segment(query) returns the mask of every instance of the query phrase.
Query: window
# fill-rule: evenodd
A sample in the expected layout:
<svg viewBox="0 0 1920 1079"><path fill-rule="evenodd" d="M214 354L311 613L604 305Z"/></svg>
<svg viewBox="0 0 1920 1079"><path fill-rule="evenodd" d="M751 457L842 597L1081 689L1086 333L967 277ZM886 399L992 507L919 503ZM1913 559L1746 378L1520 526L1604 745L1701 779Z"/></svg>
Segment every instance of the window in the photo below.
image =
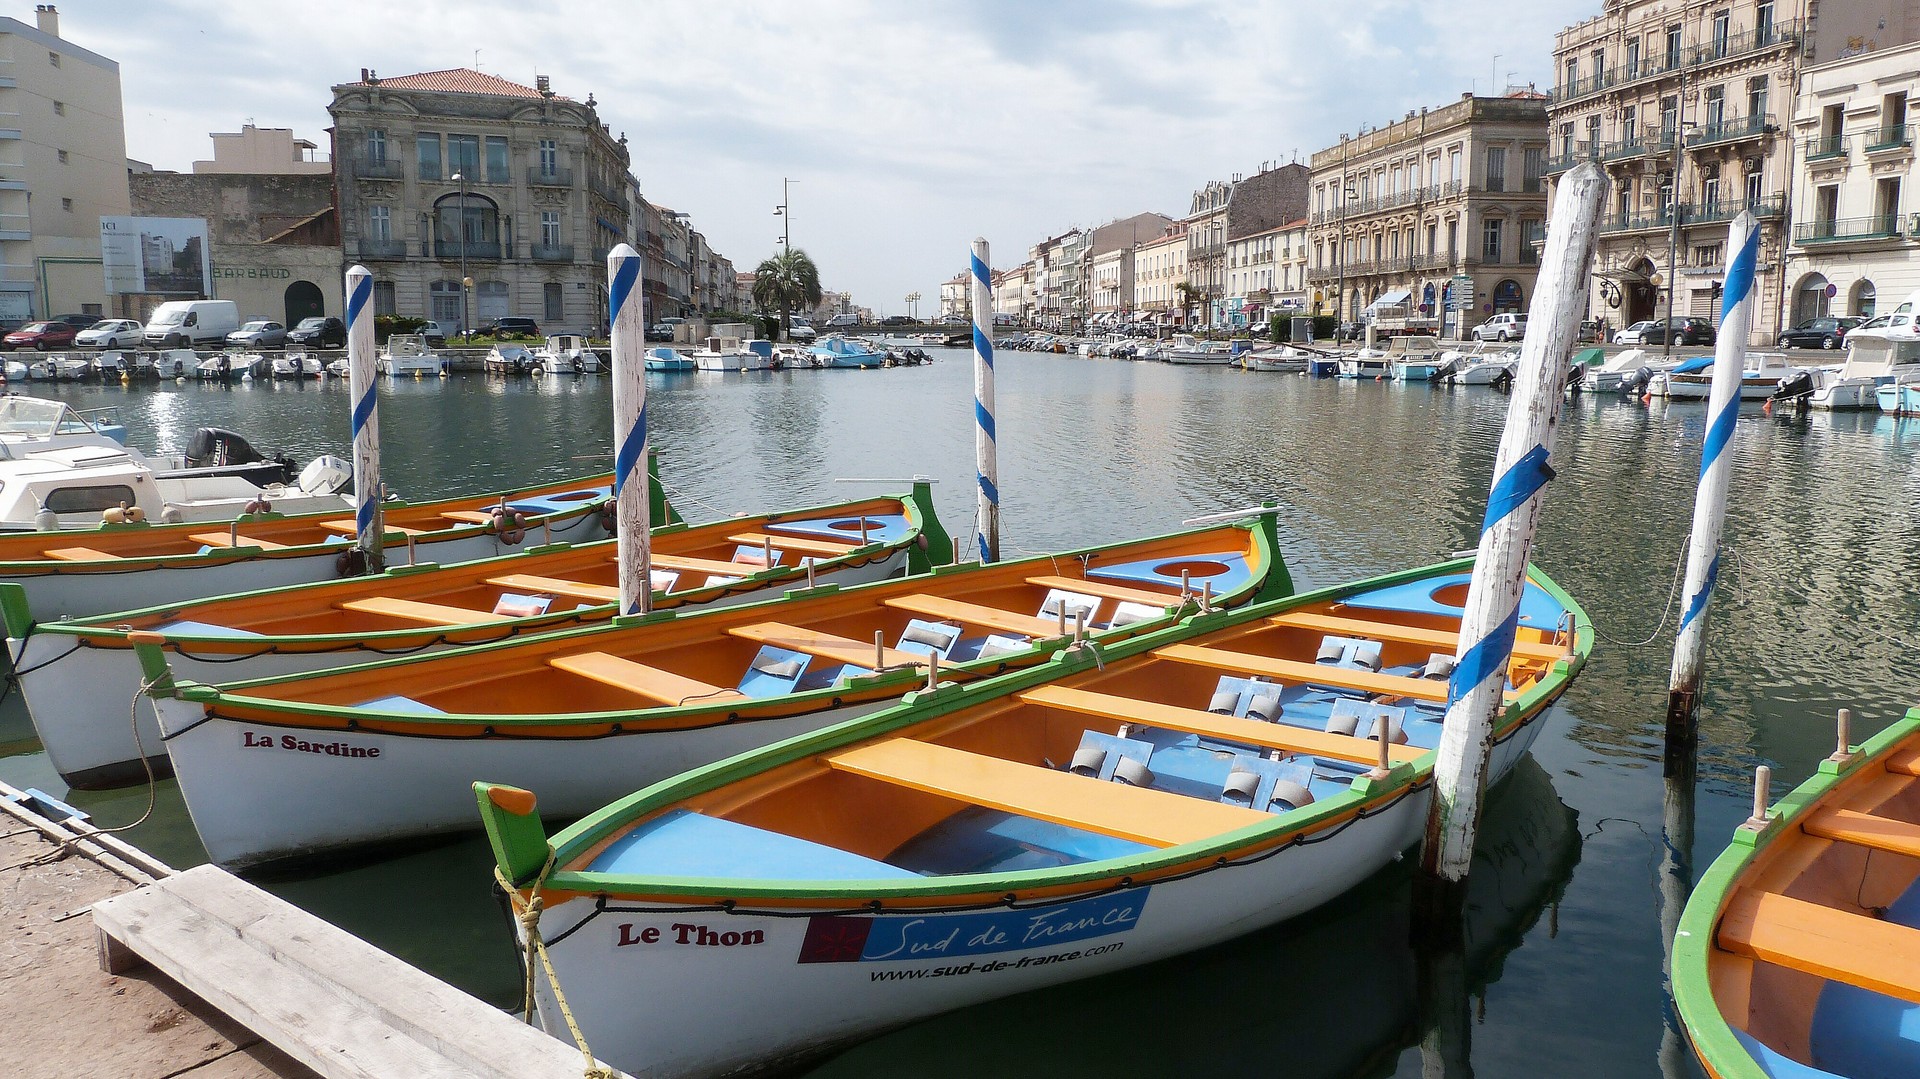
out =
<svg viewBox="0 0 1920 1079"><path fill-rule="evenodd" d="M442 175L441 162L441 147L440 136L436 133L420 132L416 140L419 180L439 181Z"/></svg>
<svg viewBox="0 0 1920 1079"><path fill-rule="evenodd" d="M1666 215L1672 206L1674 197L1673 178L1672 173L1662 173L1659 177L1659 204L1661 211L1661 222L1669 220Z"/></svg>
<svg viewBox="0 0 1920 1079"><path fill-rule="evenodd" d="M1616 212L1617 220L1624 224L1625 220L1631 215L1631 185L1627 183L1621 183L1616 192Z"/></svg>
<svg viewBox="0 0 1920 1079"><path fill-rule="evenodd" d="M1664 139L1672 139L1677 136L1678 130L1679 100L1677 96L1668 96L1661 99L1660 107L1661 111L1661 134Z"/></svg>
<svg viewBox="0 0 1920 1079"><path fill-rule="evenodd" d="M1574 126L1572 121L1561 123L1560 132L1560 139L1561 143L1560 154L1563 158L1571 158L1574 153Z"/></svg>
<svg viewBox="0 0 1920 1079"><path fill-rule="evenodd" d="M1763 198L1763 178L1760 159L1753 159L1748 162L1745 178L1745 195L1746 201L1749 206L1757 205Z"/></svg>
<svg viewBox="0 0 1920 1079"><path fill-rule="evenodd" d="M1438 253L1437 234L1437 224L1430 222L1427 227L1426 248L1426 252L1430 255Z"/></svg>
<svg viewBox="0 0 1920 1079"><path fill-rule="evenodd" d="M1709 133L1718 130L1725 118L1725 86L1713 86L1706 89L1705 100L1705 123Z"/></svg>
<svg viewBox="0 0 1920 1079"><path fill-rule="evenodd" d="M1482 258L1484 262L1497 264L1501 261L1503 221L1499 219L1489 219L1483 222L1483 245Z"/></svg>
<svg viewBox="0 0 1920 1079"><path fill-rule="evenodd" d="M1457 261L1458 242L1458 219L1450 219L1447 223L1447 255L1449 262Z"/></svg>
<svg viewBox="0 0 1920 1079"><path fill-rule="evenodd" d="M1587 117L1585 136L1588 152L1596 152L1600 145L1600 138L1602 121L1598 113Z"/></svg>
<svg viewBox="0 0 1920 1079"><path fill-rule="evenodd" d="M383 129L371 129L367 135L367 162L371 165L381 166L387 163L387 132Z"/></svg>
<svg viewBox="0 0 1920 1079"><path fill-rule="evenodd" d="M1665 69L1670 70L1680 67L1681 62L1681 27L1678 23L1666 28L1665 41Z"/></svg>
<svg viewBox="0 0 1920 1079"><path fill-rule="evenodd" d="M45 508L55 513L65 513L100 512L108 509L137 504L132 487L118 485L104 486L58 488L48 493L45 500Z"/></svg>
<svg viewBox="0 0 1920 1079"><path fill-rule="evenodd" d="M387 242L392 240L391 208L383 205L376 205L369 208L368 226L370 239L379 242Z"/></svg>
<svg viewBox="0 0 1920 1079"><path fill-rule="evenodd" d="M1720 194L1720 167L1716 164L1709 164L1703 168L1702 187L1702 204L1704 208L1710 211L1718 205Z"/></svg>
<svg viewBox="0 0 1920 1079"><path fill-rule="evenodd" d="M391 281L375 280L373 294L376 315L398 315L397 308L395 284Z"/></svg>
<svg viewBox="0 0 1920 1079"><path fill-rule="evenodd" d="M554 176L558 173L557 150L556 140L550 139L540 139L538 146L538 161L540 172L546 176Z"/></svg>
<svg viewBox="0 0 1920 1079"><path fill-rule="evenodd" d="M480 182L481 177L479 166L479 137L472 135L447 135L447 162L450 179L455 173L465 177L468 183Z"/></svg>
<svg viewBox="0 0 1920 1079"><path fill-rule="evenodd" d="M505 137L489 136L485 141L487 182L492 183L503 184L511 182L511 171L508 141Z"/></svg>
<svg viewBox="0 0 1920 1079"><path fill-rule="evenodd" d="M557 323L564 318L563 303L564 297L562 284L557 282L548 282L543 286L544 308L544 319L551 323Z"/></svg>
<svg viewBox="0 0 1920 1079"><path fill-rule="evenodd" d="M1450 152L1450 182L1457 184L1462 180L1462 157L1460 148L1452 148Z"/></svg>
<svg viewBox="0 0 1920 1079"><path fill-rule="evenodd" d="M66 107L64 102L56 100L52 104L54 116L64 116L66 113Z"/></svg>
<svg viewBox="0 0 1920 1079"><path fill-rule="evenodd" d="M57 162L61 164L65 164L69 163L69 151L62 149L56 151Z"/></svg>
<svg viewBox="0 0 1920 1079"><path fill-rule="evenodd" d="M1630 106L1623 108L1621 123L1621 139L1623 143L1632 143L1635 139L1637 132L1636 128L1637 124L1635 107Z"/></svg>
<svg viewBox="0 0 1920 1079"><path fill-rule="evenodd" d="M1898 218L1899 214L1901 181L1898 176L1881 177L1876 184L1876 215L1879 219L1874 232L1896 235L1900 232Z"/></svg>
<svg viewBox="0 0 1920 1079"><path fill-rule="evenodd" d="M1505 192L1506 149L1502 147L1488 147L1486 157L1486 183L1488 192Z"/></svg>
<svg viewBox="0 0 1920 1079"><path fill-rule="evenodd" d="M1714 13L1712 20L1712 56L1717 59L1728 55L1729 46L1730 14L1729 10L1722 10Z"/></svg>
<svg viewBox="0 0 1920 1079"><path fill-rule="evenodd" d="M1816 223L1820 231L1816 234L1829 236L1833 234L1834 223L1837 219L1838 185L1826 185L1818 188L1816 192Z"/></svg>
<svg viewBox="0 0 1920 1079"><path fill-rule="evenodd" d="M1755 23L1756 31L1756 43L1760 45L1770 44L1773 39L1773 26L1774 4L1773 0L1760 0L1756 7Z"/></svg>
<svg viewBox="0 0 1920 1079"><path fill-rule="evenodd" d="M553 247L559 246L561 242L561 236L560 215L558 211L542 211L540 221L540 242L542 246Z"/></svg>
<svg viewBox="0 0 1920 1079"><path fill-rule="evenodd" d="M1768 81L1766 76L1760 76L1748 80L1747 113L1752 124L1756 125L1760 124L1767 111L1768 93Z"/></svg>
<svg viewBox="0 0 1920 1079"><path fill-rule="evenodd" d="M1701 267L1711 267L1720 265L1722 255L1723 245L1718 243L1701 245L1694 248L1693 257L1693 265Z"/></svg>
<svg viewBox="0 0 1920 1079"><path fill-rule="evenodd" d="M74 211L74 203L72 197L63 197L61 200L62 211L70 213Z"/></svg>
<svg viewBox="0 0 1920 1079"><path fill-rule="evenodd" d="M57 52L49 51L48 58L50 66L57 68L61 66L61 57Z"/></svg>
<svg viewBox="0 0 1920 1079"><path fill-rule="evenodd" d="M1563 87L1569 94L1573 93L1577 82L1578 62L1577 57L1569 57L1565 63L1565 75Z"/></svg>
<svg viewBox="0 0 1920 1079"><path fill-rule="evenodd" d="M1593 89L1599 89L1602 83L1605 64L1605 49L1595 49L1591 52Z"/></svg>
<svg viewBox="0 0 1920 1079"><path fill-rule="evenodd" d="M1636 77L1640 63L1640 39L1636 36L1628 39L1625 44L1625 52L1624 71L1625 77L1630 79Z"/></svg>

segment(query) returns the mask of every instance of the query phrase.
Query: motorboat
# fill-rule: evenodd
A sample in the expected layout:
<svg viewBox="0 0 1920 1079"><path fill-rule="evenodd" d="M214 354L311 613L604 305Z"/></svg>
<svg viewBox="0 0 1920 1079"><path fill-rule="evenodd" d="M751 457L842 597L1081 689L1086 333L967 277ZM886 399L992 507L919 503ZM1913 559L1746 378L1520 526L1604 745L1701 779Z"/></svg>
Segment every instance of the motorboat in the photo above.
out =
<svg viewBox="0 0 1920 1079"><path fill-rule="evenodd" d="M198 353L190 349L179 348L159 351L145 355L151 355L154 372L158 377L181 379L196 375L200 359Z"/></svg>
<svg viewBox="0 0 1920 1079"><path fill-rule="evenodd" d="M92 356L78 353L51 353L30 363L30 378L46 381L83 381L96 375Z"/></svg>
<svg viewBox="0 0 1920 1079"><path fill-rule="evenodd" d="M1799 407L1828 410L1871 410L1879 408L1878 391L1881 387L1910 380L1920 371L1920 337L1907 334L1899 336L1864 335L1857 339L1848 335L1846 361L1840 364L1805 369L1783 380L1772 399L1776 406L1790 404Z"/></svg>
<svg viewBox="0 0 1920 1079"><path fill-rule="evenodd" d="M1663 361L1661 353L1633 346L1618 352L1598 366L1588 369L1580 385L1581 389L1597 393L1632 393L1643 390L1653 377L1677 365L1670 361Z"/></svg>
<svg viewBox="0 0 1920 1079"><path fill-rule="evenodd" d="M271 370L269 358L260 353L248 352L221 352L200 361L196 369L197 378L210 381L250 381L258 374Z"/></svg>
<svg viewBox="0 0 1920 1079"><path fill-rule="evenodd" d="M1705 400L1710 396L1715 356L1706 355L1689 359L1667 372L1654 375L1649 381L1646 392L1651 396L1677 400ZM1744 400L1764 400L1775 393L1783 380L1798 375L1802 369L1778 353L1748 352L1743 363L1739 399Z"/></svg>
<svg viewBox="0 0 1920 1079"><path fill-rule="evenodd" d="M543 348L534 351L530 354L533 361L532 374L580 375L599 372L601 368L599 356L589 347L583 335L549 335Z"/></svg>
<svg viewBox="0 0 1920 1079"><path fill-rule="evenodd" d="M645 371L654 372L684 372L696 370L696 364L692 358L674 349L666 347L656 347L646 351L644 362Z"/></svg>
<svg viewBox="0 0 1920 1079"><path fill-rule="evenodd" d="M1165 360L1176 365L1226 366L1234 363L1237 355L1229 341L1202 341L1192 335L1182 334L1174 337L1170 345L1164 351Z"/></svg>
<svg viewBox="0 0 1920 1079"><path fill-rule="evenodd" d="M271 374L276 380L283 379L294 380L323 378L326 372L322 361L319 357L304 351L285 353L272 359L271 364Z"/></svg>
<svg viewBox="0 0 1920 1079"><path fill-rule="evenodd" d="M1388 343L1387 356L1392 379L1399 382L1431 382L1443 365L1439 339L1430 335L1403 335L1392 338Z"/></svg>
<svg viewBox="0 0 1920 1079"><path fill-rule="evenodd" d="M397 377L420 377L443 374L445 368L444 361L430 347L425 336L416 334L395 334L390 337L386 345L378 351L375 368L379 374Z"/></svg>
<svg viewBox="0 0 1920 1079"><path fill-rule="evenodd" d="M713 333L705 338L701 346L689 353L697 370L715 372L739 372L768 370L774 366L772 342L753 339L751 326L741 323L716 325Z"/></svg>
<svg viewBox="0 0 1920 1079"><path fill-rule="evenodd" d="M1435 376L1441 381L1461 386L1510 384L1518 362L1518 350L1511 346L1479 342L1468 348L1443 351L1439 356L1441 367Z"/></svg>
<svg viewBox="0 0 1920 1079"><path fill-rule="evenodd" d="M1242 360L1246 370L1282 373L1303 373L1309 370L1310 355L1286 346L1250 350L1242 355Z"/></svg>
<svg viewBox="0 0 1920 1079"><path fill-rule="evenodd" d="M1392 373L1387 351L1381 349L1363 347L1338 359L1338 376L1343 379L1364 379L1375 380L1384 379Z"/></svg>
<svg viewBox="0 0 1920 1079"><path fill-rule="evenodd" d="M886 353L873 347L864 341L850 338L835 333L809 346L807 350L813 366L827 368L876 368L886 365Z"/></svg>
<svg viewBox="0 0 1920 1079"><path fill-rule="evenodd" d="M1878 406L1883 413L1898 416L1920 416L1920 371L1907 371L1895 376L1892 380L1877 387L1875 392Z"/></svg>
<svg viewBox="0 0 1920 1079"><path fill-rule="evenodd" d="M523 346L512 344L498 344L491 349L483 360L483 370L488 374L511 375L524 375L529 373L535 364L532 352Z"/></svg>

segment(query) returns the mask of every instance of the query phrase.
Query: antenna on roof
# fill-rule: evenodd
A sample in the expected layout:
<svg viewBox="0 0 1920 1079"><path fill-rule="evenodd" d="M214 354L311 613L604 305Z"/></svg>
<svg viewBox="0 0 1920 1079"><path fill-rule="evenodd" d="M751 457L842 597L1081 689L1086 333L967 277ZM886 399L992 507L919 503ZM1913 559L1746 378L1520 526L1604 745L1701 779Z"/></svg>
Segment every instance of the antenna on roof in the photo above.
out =
<svg viewBox="0 0 1920 1079"><path fill-rule="evenodd" d="M477 48L473 50L473 69L477 71L480 69L480 64L479 57L481 50Z"/></svg>

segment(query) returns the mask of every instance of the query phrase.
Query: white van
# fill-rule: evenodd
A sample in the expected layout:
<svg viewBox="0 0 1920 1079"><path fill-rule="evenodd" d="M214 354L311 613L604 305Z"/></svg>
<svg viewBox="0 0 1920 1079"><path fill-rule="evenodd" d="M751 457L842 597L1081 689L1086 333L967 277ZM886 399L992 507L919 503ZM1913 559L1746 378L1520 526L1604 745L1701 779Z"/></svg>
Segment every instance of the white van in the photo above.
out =
<svg viewBox="0 0 1920 1079"><path fill-rule="evenodd" d="M195 347L202 345L223 346L228 334L238 329L240 324L236 302L228 300L189 300L165 302L155 309L143 330L142 339L145 346L159 348Z"/></svg>

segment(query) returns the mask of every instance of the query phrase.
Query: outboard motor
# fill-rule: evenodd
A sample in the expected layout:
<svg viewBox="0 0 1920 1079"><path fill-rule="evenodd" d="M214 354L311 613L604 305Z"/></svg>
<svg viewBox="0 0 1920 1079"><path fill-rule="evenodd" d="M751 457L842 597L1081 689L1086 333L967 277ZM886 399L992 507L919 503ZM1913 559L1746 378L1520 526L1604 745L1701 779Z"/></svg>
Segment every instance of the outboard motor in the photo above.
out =
<svg viewBox="0 0 1920 1079"><path fill-rule="evenodd" d="M309 463L299 474L298 483L299 489L310 494L343 494L350 490L352 483L352 469L349 463L334 455L322 454Z"/></svg>
<svg viewBox="0 0 1920 1079"><path fill-rule="evenodd" d="M1586 371L1585 365L1576 363L1571 365L1567 375L1565 390L1576 395L1583 391Z"/></svg>
<svg viewBox="0 0 1920 1079"><path fill-rule="evenodd" d="M1803 370L1781 380L1776 390L1770 395L1769 404L1776 407L1787 404L1791 404L1802 410L1810 408L1810 401L1814 391L1813 372Z"/></svg>
<svg viewBox="0 0 1920 1079"><path fill-rule="evenodd" d="M270 458L258 451L239 434L221 428L205 427L197 430L189 441L184 461L188 468L219 468L244 477L259 485L288 482L293 476L293 462L281 454Z"/></svg>
<svg viewBox="0 0 1920 1079"><path fill-rule="evenodd" d="M1625 396L1636 397L1643 395L1655 372L1651 368L1643 367L1636 370L1623 380L1620 389Z"/></svg>

